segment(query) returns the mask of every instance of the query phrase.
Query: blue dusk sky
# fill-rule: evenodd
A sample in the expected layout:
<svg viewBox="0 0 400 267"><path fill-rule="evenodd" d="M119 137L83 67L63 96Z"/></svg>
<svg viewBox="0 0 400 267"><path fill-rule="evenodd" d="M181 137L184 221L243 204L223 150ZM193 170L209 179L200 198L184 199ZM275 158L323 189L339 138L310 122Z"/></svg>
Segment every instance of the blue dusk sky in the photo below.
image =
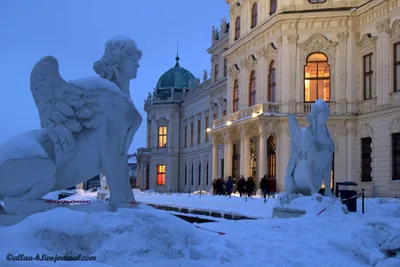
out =
<svg viewBox="0 0 400 267"><path fill-rule="evenodd" d="M44 56L51 55L58 59L60 66L60 73L65 80L77 79L95 75L92 64L103 55L105 41L118 34L124 35L134 39L143 53L137 78L131 82L130 87L133 101L145 120L146 117L143 108L144 100L153 89L161 75L175 64L177 41L179 45L180 64L202 80L202 72L205 68L210 72L210 58L206 50L211 44L211 28L213 24L219 29L221 17L225 17L229 22L229 7L224 0L158 0L152 1L123 0L0 0L0 144L15 134L32 129L40 128L39 116L30 91L29 78L34 64ZM146 128L144 122L136 134L130 150L132 154L137 148L145 146Z"/></svg>

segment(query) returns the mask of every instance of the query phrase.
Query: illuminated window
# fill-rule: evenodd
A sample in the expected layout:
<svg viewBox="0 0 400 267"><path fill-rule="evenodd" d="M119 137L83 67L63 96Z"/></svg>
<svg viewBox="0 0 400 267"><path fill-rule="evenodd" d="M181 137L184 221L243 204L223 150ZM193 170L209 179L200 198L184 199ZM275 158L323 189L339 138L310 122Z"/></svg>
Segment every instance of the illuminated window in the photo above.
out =
<svg viewBox="0 0 400 267"><path fill-rule="evenodd" d="M256 27L257 23L258 11L257 2L255 2L252 7L251 14L251 28L252 28Z"/></svg>
<svg viewBox="0 0 400 267"><path fill-rule="evenodd" d="M256 104L256 80L255 71L252 71L250 75L249 88L249 107L250 107Z"/></svg>
<svg viewBox="0 0 400 267"><path fill-rule="evenodd" d="M194 123L191 123L191 130L190 143L191 147L194 143Z"/></svg>
<svg viewBox="0 0 400 267"><path fill-rule="evenodd" d="M328 102L330 101L330 68L327 57L321 53L314 53L309 55L307 59L307 64L304 69L304 98L305 102L315 102L318 98Z"/></svg>
<svg viewBox="0 0 400 267"><path fill-rule="evenodd" d="M166 147L167 143L167 127L165 126L161 126L159 127L158 136L159 141L158 143L158 147Z"/></svg>
<svg viewBox="0 0 400 267"><path fill-rule="evenodd" d="M274 14L276 12L277 6L277 0L270 0L270 15Z"/></svg>
<svg viewBox="0 0 400 267"><path fill-rule="evenodd" d="M198 123L197 128L198 126L197 133L197 143L200 144L201 140L201 120L198 120Z"/></svg>
<svg viewBox="0 0 400 267"><path fill-rule="evenodd" d="M270 136L267 141L267 160L268 164L267 165L267 169L268 173L267 174L268 178L276 178L276 143L274 137Z"/></svg>
<svg viewBox="0 0 400 267"><path fill-rule="evenodd" d="M268 79L269 80L268 85L268 101L272 103L276 102L276 72L275 63L273 60L270 64Z"/></svg>
<svg viewBox="0 0 400 267"><path fill-rule="evenodd" d="M237 78L234 82L233 95L233 112L234 112L238 111L239 105L239 86Z"/></svg>
<svg viewBox="0 0 400 267"><path fill-rule="evenodd" d="M236 19L235 24L235 37L234 39L235 41L239 39L240 37L240 17L239 15Z"/></svg>
<svg viewBox="0 0 400 267"><path fill-rule="evenodd" d="M218 65L217 63L214 67L214 82L217 82L218 78Z"/></svg>
<svg viewBox="0 0 400 267"><path fill-rule="evenodd" d="M363 63L364 81L363 85L364 91L364 100L367 100L372 98L373 78L373 61L372 59L373 53L366 55L363 58Z"/></svg>
<svg viewBox="0 0 400 267"><path fill-rule="evenodd" d="M395 44L394 45L394 77L394 92L396 92L400 91L400 42L399 42Z"/></svg>
<svg viewBox="0 0 400 267"><path fill-rule="evenodd" d="M184 147L187 147L187 125L185 125L184 128Z"/></svg>
<svg viewBox="0 0 400 267"><path fill-rule="evenodd" d="M157 185L165 185L166 171L166 165L157 165Z"/></svg>
<svg viewBox="0 0 400 267"><path fill-rule="evenodd" d="M228 61L225 57L224 62L224 77L226 77L228 72Z"/></svg>
<svg viewBox="0 0 400 267"><path fill-rule="evenodd" d="M205 119L205 142L208 142L208 134L207 129L209 125L209 120L208 115Z"/></svg>

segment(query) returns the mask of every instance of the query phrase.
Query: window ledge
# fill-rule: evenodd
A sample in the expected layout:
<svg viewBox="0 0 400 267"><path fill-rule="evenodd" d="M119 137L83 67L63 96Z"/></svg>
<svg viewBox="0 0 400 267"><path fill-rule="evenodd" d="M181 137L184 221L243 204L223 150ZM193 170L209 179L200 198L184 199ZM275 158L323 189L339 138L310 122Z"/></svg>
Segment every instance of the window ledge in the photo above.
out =
<svg viewBox="0 0 400 267"><path fill-rule="evenodd" d="M375 97L365 100L359 102L359 113L361 114L373 112L376 110L376 105L377 97Z"/></svg>

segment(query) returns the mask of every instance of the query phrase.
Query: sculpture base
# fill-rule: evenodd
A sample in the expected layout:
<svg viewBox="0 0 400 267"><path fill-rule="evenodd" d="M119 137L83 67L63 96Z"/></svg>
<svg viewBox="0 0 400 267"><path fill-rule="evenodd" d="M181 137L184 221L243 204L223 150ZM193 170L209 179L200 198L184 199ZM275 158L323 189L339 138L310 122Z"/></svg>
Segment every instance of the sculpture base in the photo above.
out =
<svg viewBox="0 0 400 267"><path fill-rule="evenodd" d="M300 217L306 214L306 211L304 210L294 209L288 208L275 207L273 210L272 217L283 218L291 218Z"/></svg>
<svg viewBox="0 0 400 267"><path fill-rule="evenodd" d="M36 213L43 212L52 209L62 207L74 210L79 211L90 213L97 212L112 212L116 211L120 208L125 208L129 209L137 207L137 204L129 203L120 203L116 206L111 205L107 202L95 202L88 204L75 204L71 205L61 204L47 203L43 200L36 200L34 201L6 201L2 207L0 204L0 225L9 226L18 223L27 217Z"/></svg>

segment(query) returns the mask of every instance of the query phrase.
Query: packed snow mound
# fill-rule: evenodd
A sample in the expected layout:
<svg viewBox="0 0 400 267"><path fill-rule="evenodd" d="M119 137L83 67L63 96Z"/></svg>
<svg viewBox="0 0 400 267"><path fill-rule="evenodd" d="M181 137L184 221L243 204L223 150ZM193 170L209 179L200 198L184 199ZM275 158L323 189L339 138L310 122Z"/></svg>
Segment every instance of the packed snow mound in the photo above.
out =
<svg viewBox="0 0 400 267"><path fill-rule="evenodd" d="M400 266L400 223L394 224L393 223L389 224L384 222L369 222L350 235L340 239L332 238L332 244L348 252L352 252L356 255L364 259L370 265L375 266L379 263L380 266L396 266Z"/></svg>
<svg viewBox="0 0 400 267"><path fill-rule="evenodd" d="M302 209L306 211L306 216L315 216L324 209L327 208L324 212L325 216L329 215L333 215L344 214L343 209L346 210L345 205L342 204L341 201L334 197L325 197L319 194L317 194L310 196L302 196L295 199L287 206L294 209Z"/></svg>
<svg viewBox="0 0 400 267"><path fill-rule="evenodd" d="M342 204L340 200L335 197L326 197L319 194L315 194L311 196L307 196L291 194L284 193L279 193L275 200L274 207L283 207L291 209L297 209L306 211L306 216L316 216L320 212L325 209L324 214L326 216L337 216L341 214L344 214L347 210L346 206Z"/></svg>
<svg viewBox="0 0 400 267"><path fill-rule="evenodd" d="M196 260L213 260L219 262L229 261L237 253L235 248L228 244L218 235L196 228L192 225L176 217L164 212L158 211L150 207L141 205L136 209L122 209L115 213L104 212L91 214L70 210L66 208L58 208L45 212L32 215L17 225L0 228L1 243L0 248L0 255L14 254L36 255L39 251L48 255L73 256L80 254L87 256L96 256L96 264L110 264L114 266L122 266L131 263L146 263L151 265L151 259L156 260L164 259L169 260L179 259ZM43 262L29 262L28 266L43 266ZM6 266L7 262L4 257L0 259L0 266ZM85 265L85 262L75 262L79 264Z"/></svg>

